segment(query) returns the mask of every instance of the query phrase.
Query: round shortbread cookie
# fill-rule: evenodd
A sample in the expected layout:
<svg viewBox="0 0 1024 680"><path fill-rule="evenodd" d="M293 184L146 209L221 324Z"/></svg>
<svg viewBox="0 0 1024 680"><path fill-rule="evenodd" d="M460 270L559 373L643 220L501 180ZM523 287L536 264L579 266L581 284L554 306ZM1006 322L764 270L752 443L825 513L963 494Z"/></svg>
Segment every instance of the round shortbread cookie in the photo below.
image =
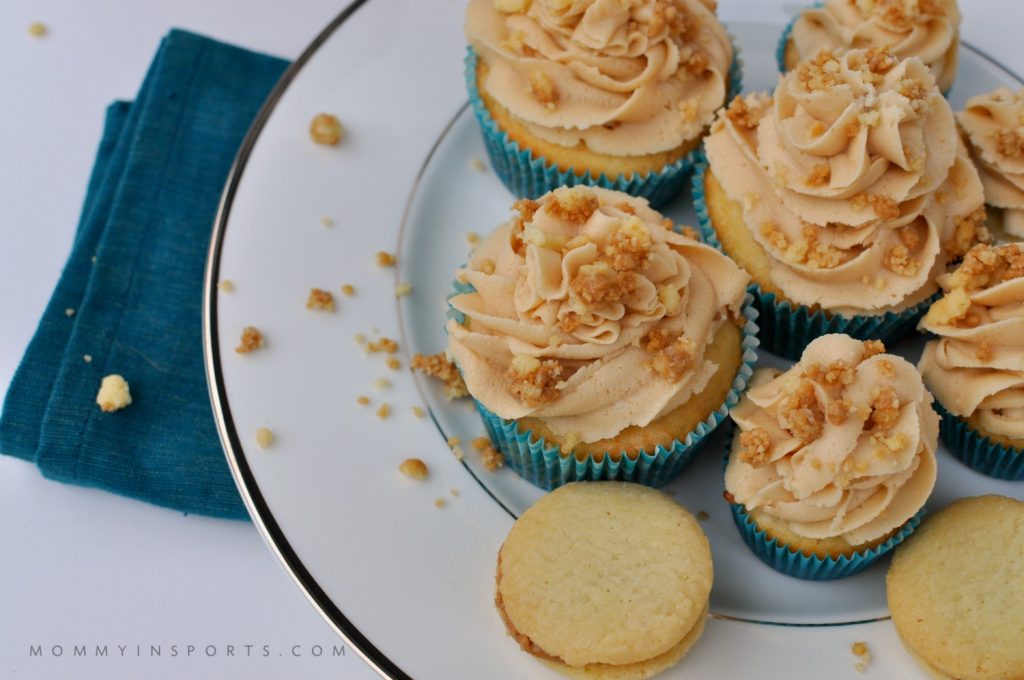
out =
<svg viewBox="0 0 1024 680"><path fill-rule="evenodd" d="M498 555L496 603L511 633L526 650L546 660L587 671L584 667L600 664L587 677L620 677L606 673L616 670L630 671L622 677L648 677L677 661L695 639L687 635L702 628L713 577L710 544L694 517L669 497L645 486L616 482L568 484L542 498L515 523ZM637 674L644 669L608 668L647 663L646 675Z"/></svg>
<svg viewBox="0 0 1024 680"><path fill-rule="evenodd" d="M887 597L894 624L904 644L933 677L969 680L1024 680L1024 502L1000 496L990 495L961 499L927 519L897 551L887 574Z"/></svg>

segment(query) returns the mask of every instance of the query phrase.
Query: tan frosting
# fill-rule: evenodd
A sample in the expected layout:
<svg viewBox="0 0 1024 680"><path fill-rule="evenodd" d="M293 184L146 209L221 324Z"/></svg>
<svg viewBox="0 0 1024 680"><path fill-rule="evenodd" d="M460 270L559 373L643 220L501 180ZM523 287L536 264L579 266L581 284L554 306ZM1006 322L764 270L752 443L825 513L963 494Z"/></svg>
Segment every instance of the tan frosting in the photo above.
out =
<svg viewBox="0 0 1024 680"><path fill-rule="evenodd" d="M1024 246L1016 243L996 248L980 246L971 251L956 272L939 278L947 296L934 304L920 324L921 328L940 336L926 345L919 367L926 383L944 407L956 416L973 417L988 432L1016 439L1024 439L1024 277Z"/></svg>
<svg viewBox="0 0 1024 680"><path fill-rule="evenodd" d="M960 14L955 0L826 0L821 7L814 7L804 10L794 24L791 35L793 43L801 60L812 56L822 49L832 50L876 47L889 49L900 58L917 57L930 67L936 78L940 90L944 92L952 86L956 69L956 52L954 48L959 38Z"/></svg>
<svg viewBox="0 0 1024 680"><path fill-rule="evenodd" d="M457 277L473 285L477 292L455 296L450 303L467 318L467 324L448 323L449 349L462 370L469 392L495 414L507 419L539 417L557 436L589 442L613 436L630 425L644 426L701 391L718 367L703 356L718 327L739 315L749 278L730 260L709 247L665 227L662 216L649 208L646 200L609 190L580 188L556 190L535 202L520 201L521 216L503 225L481 242ZM549 382L543 399L522 399L520 368L536 369L533 358L564 371ZM623 290L595 297L602 289L590 285L596 272L603 272L602 280L627 284ZM670 343L678 341L683 354L664 354L649 344L655 334ZM625 237L636 248L624 247ZM664 362L674 357L683 363Z"/></svg>
<svg viewBox="0 0 1024 680"><path fill-rule="evenodd" d="M837 57L824 52L782 77L773 98L758 94L736 100L721 113L705 143L711 168L730 199L742 205L745 222L771 260L771 279L792 302L852 314L879 313L913 304L936 291L935 279L948 257L966 251L961 242L973 243L976 228L983 220L982 186L965 147L957 138L953 113L935 86L933 76L919 59L898 60L881 50L854 50Z"/></svg>
<svg viewBox="0 0 1024 680"><path fill-rule="evenodd" d="M967 137L983 183L986 202L1003 210L1002 228L1007 235L1024 240L1024 89L1016 93L1004 87L987 94L976 96L968 100L965 110L957 114L957 119Z"/></svg>
<svg viewBox="0 0 1024 680"><path fill-rule="evenodd" d="M755 373L753 385L731 414L738 427L726 473L726 487L737 502L786 522L794 532L811 539L842 538L854 546L878 539L906 522L923 506L935 483L938 417L931 406L932 400L914 366L898 356L872 353L864 343L844 335L826 335L809 343L800 361L784 374L764 368Z"/></svg>
<svg viewBox="0 0 1024 680"><path fill-rule="evenodd" d="M639 155L670 151L699 136L725 100L733 54L730 39L712 11L699 0L532 0L525 12L504 13L495 9L495 0L469 0L465 32L479 58L490 67L481 87L539 138L570 148L582 141L594 152L620 156Z"/></svg>

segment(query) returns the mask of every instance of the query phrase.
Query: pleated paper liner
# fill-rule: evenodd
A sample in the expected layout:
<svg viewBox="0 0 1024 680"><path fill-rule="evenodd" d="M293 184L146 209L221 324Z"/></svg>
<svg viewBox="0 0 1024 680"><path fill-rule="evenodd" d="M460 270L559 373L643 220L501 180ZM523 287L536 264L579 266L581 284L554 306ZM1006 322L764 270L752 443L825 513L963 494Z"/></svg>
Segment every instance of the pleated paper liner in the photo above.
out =
<svg viewBox="0 0 1024 680"><path fill-rule="evenodd" d="M940 433L942 440L953 456L974 470L988 476L1009 481L1024 481L1024 451L1000 444L975 430L964 420L946 410L939 402L935 400L934 407L941 417L940 426Z"/></svg>

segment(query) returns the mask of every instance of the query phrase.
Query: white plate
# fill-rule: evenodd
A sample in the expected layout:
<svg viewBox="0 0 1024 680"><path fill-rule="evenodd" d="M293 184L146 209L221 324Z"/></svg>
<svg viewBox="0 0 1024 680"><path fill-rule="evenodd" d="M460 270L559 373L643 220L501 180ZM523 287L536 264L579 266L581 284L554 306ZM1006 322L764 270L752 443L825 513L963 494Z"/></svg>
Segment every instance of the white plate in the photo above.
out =
<svg viewBox="0 0 1024 680"><path fill-rule="evenodd" d="M215 412L233 471L258 528L311 601L383 676L429 678L558 678L508 639L492 604L494 557L513 520L543 493L507 470L485 472L469 446L462 464L449 451L444 438L456 435L466 442L484 431L470 405L446 402L438 386L412 377L406 369L412 352L437 352L445 346L443 322L453 269L467 257L467 232L485 233L507 218L512 198L493 173L473 169L472 160L487 157L462 86L462 3L374 0L351 5L312 45L273 92L242 148L225 192L211 250L206 299L207 364ZM720 438L715 436L695 463L667 490L694 512L705 510L715 563L712 616L701 644L665 677L858 677L849 648L854 640L868 640L874 659L869 671L878 677L923 677L901 647L887 618L883 563L847 580L822 584L790 580L765 566L742 544L722 495ZM747 90L772 88L777 78L773 50L786 17L780 9L738 0L723 4L723 16L741 48ZM976 475L942 451L932 510L964 495L992 492L1024 498L1024 486ZM960 108L968 95L1021 81L969 46L963 50L953 105ZM348 135L338 148L317 147L308 140L308 120L319 111L337 112ZM400 338L403 371L389 371L382 355L367 356L352 339L356 333ZM258 326L268 339L266 349L244 356L233 352L243 326ZM334 291L339 310L333 314L307 311L304 302L312 286ZM413 455L427 460L431 473L427 482L413 482L397 472L398 463ZM677 222L695 222L685 194L665 211ZM255 431L265 425L278 437L267 451L255 446ZM398 252L397 270L374 266L375 252ZM398 282L412 283L413 294L397 300L393 291ZM895 348L916 361L919 339ZM430 418L417 420L410 411L415 404L429 407ZM382 421L373 412L386 401L393 415ZM342 282L357 286L355 298L340 296ZM234 292L219 292L220 278L234 281ZM373 398L370 408L356 405L358 394ZM389 390L371 387L381 377L393 383ZM766 355L761 363L784 364Z"/></svg>

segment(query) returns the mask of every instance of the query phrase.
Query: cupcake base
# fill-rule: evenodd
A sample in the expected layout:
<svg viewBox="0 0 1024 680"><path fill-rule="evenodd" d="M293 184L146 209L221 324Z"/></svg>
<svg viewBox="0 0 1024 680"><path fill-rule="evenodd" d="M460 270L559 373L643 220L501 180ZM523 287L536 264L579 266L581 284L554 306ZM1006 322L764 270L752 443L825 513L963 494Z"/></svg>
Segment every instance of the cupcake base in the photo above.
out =
<svg viewBox="0 0 1024 680"><path fill-rule="evenodd" d="M969 467L987 476L1010 481L1024 481L1024 450L1000 443L972 427L969 422L947 411L937 400L933 405L941 417L940 428L941 439L953 456Z"/></svg>
<svg viewBox="0 0 1024 680"><path fill-rule="evenodd" d="M831 333L843 333L860 340L878 339L887 342L893 342L910 333L938 295L898 311L891 311L876 315L861 315L847 316L829 312L818 307L810 308L790 302L768 279L768 258L758 243L749 236L749 231L743 221L742 207L730 200L711 171L704 155L699 153L692 179L692 196L703 240L737 261L753 277L750 292L757 310L761 345L769 351L792 360L798 360L807 344L816 338ZM720 233L713 224L730 225Z"/></svg>
<svg viewBox="0 0 1024 680"><path fill-rule="evenodd" d="M578 171L565 159L550 159L523 145L499 124L478 88L478 60L473 48L467 48L464 73L470 104L481 128L486 149L491 163L502 182L515 196L535 199L560 186L590 185L620 191L648 199L653 209L665 205L682 190L694 165L694 155L701 142L700 137L677 149L664 155L664 159L656 159L657 155L651 156L652 162L662 161L649 170L607 174L602 172ZM737 54L730 70L726 101L742 89L741 63ZM501 110L495 108L496 114L501 117ZM565 154L571 154L574 150L566 149Z"/></svg>

